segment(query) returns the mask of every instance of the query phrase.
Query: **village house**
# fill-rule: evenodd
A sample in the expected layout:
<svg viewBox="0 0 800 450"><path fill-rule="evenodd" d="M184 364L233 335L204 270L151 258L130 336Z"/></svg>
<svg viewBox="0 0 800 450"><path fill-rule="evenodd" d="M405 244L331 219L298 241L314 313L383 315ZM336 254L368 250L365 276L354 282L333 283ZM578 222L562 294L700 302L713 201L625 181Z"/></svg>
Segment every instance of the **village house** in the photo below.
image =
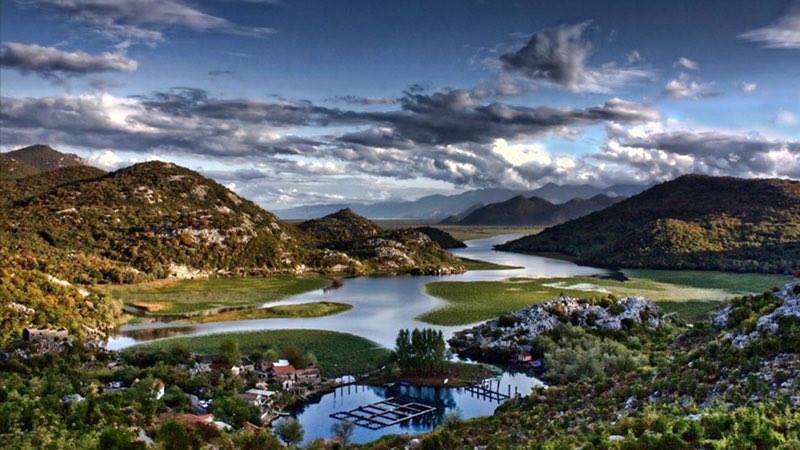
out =
<svg viewBox="0 0 800 450"><path fill-rule="evenodd" d="M249 389L243 393L239 394L240 398L250 404L259 408L263 412L268 409L272 402L272 398L275 394L275 392L270 390L252 388L254 389Z"/></svg>
<svg viewBox="0 0 800 450"><path fill-rule="evenodd" d="M254 371L256 369L255 368L254 364L241 364L239 365L235 365L230 368L232 374L237 376Z"/></svg>
<svg viewBox="0 0 800 450"><path fill-rule="evenodd" d="M278 361L272 362L263 362L261 365L261 369L259 372L260 376L266 380L270 381L274 380L279 382L291 379L293 382L295 378L296 370L292 364L287 359L279 359Z"/></svg>
<svg viewBox="0 0 800 450"><path fill-rule="evenodd" d="M68 344L69 338L69 332L65 329L54 330L48 329L43 329L25 328L22 333L22 340L35 347L38 353L42 353L57 352L62 350L64 346Z"/></svg>
<svg viewBox="0 0 800 450"><path fill-rule="evenodd" d="M313 366L303 369L296 370L295 375L296 382L301 384L314 385L319 384L322 380L320 370L316 367Z"/></svg>

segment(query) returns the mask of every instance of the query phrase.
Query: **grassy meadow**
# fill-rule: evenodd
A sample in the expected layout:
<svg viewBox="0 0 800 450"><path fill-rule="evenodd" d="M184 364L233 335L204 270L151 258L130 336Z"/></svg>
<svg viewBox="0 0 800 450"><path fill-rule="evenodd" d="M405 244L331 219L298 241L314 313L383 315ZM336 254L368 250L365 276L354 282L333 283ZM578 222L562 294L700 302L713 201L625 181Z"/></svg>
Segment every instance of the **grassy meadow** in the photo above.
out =
<svg viewBox="0 0 800 450"><path fill-rule="evenodd" d="M337 314L353 309L352 305L334 302L313 302L293 305L282 305L264 308L232 310L213 314L201 315L197 315L181 321L187 323L206 323L226 321L243 320L290 318L306 318L319 317Z"/></svg>
<svg viewBox="0 0 800 450"><path fill-rule="evenodd" d="M775 287L781 286L789 281L791 277L787 275L778 275L751 273L736 273L712 271L690 271L635 269L624 269L625 275L633 279L646 279L659 282L706 289L720 289L734 295L740 295L763 292Z"/></svg>
<svg viewBox="0 0 800 450"><path fill-rule="evenodd" d="M467 258L460 258L460 260L468 270L510 270L522 268L517 266L511 266L493 263L485 261L478 260Z"/></svg>
<svg viewBox="0 0 800 450"><path fill-rule="evenodd" d="M545 227L532 227L508 226L456 225L435 225L435 227L447 232L455 238L462 241L487 238L499 235L511 234L526 235L537 234Z"/></svg>
<svg viewBox="0 0 800 450"><path fill-rule="evenodd" d="M194 353L210 355L219 355L222 342L232 339L238 342L243 356L272 349L278 351L290 345L295 346L304 352L313 353L324 375L328 377L335 377L348 374L356 375L374 370L386 364L389 359L390 351L369 340L349 334L329 331L297 329L299 330L269 330L234 333L229 333L161 339L132 347L129 351L181 348Z"/></svg>
<svg viewBox="0 0 800 450"><path fill-rule="evenodd" d="M625 271L631 280L621 281L589 277L549 278L512 278L500 281L450 282L434 282L426 285L427 293L445 300L447 305L422 315L417 318L430 324L445 325L462 325L493 318L509 311L564 295L580 297L604 296L610 294L617 296L641 296L657 302L666 312L675 312L687 320L698 320L715 307L718 302L737 295L762 292L772 287L782 285L788 278L771 275L722 273L716 272L673 273L677 271Z"/></svg>
<svg viewBox="0 0 800 450"><path fill-rule="evenodd" d="M126 305L133 306L150 315L175 315L184 314L189 315L205 311L224 308L249 306L278 300L294 295L327 287L332 283L329 279L317 276L276 276L268 277L215 278L200 280L163 280L133 285L115 285L101 288L114 298L120 300Z"/></svg>

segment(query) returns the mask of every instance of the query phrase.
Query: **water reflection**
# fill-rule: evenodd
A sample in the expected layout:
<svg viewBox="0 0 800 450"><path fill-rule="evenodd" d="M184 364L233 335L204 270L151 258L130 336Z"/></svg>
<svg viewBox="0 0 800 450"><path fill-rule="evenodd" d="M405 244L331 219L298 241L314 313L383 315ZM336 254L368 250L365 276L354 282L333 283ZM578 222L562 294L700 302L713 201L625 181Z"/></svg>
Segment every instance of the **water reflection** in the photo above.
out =
<svg viewBox="0 0 800 450"><path fill-rule="evenodd" d="M408 433L412 434L430 431L439 425L447 413L454 412L464 419L482 416L491 415L501 402L495 398L475 393L463 388L442 388L407 386L396 385L390 386L377 386L355 385L340 387L334 391L312 400L290 412L304 426L306 443L318 438L331 437L331 427L337 420L330 417L331 414L384 400L389 398L420 403L436 407L435 413L412 419L409 421L376 430L372 430L362 427L356 427L353 438L354 443L362 443L369 442L388 434ZM534 387L541 384L537 379L522 374L505 373L492 381L499 384L501 392L517 392L521 395L528 395Z"/></svg>

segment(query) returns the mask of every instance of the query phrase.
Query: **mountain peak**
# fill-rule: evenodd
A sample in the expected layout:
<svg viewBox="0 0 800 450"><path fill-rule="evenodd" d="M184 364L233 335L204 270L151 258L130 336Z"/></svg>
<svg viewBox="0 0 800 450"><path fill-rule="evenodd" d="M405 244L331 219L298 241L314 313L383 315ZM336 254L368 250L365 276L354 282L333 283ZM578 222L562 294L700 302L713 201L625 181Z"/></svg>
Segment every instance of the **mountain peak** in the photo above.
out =
<svg viewBox="0 0 800 450"><path fill-rule="evenodd" d="M345 208L336 212L317 219L308 220L299 224L299 228L315 236L319 241L333 243L342 243L370 237L377 236L382 230L377 224L357 214L349 208Z"/></svg>
<svg viewBox="0 0 800 450"><path fill-rule="evenodd" d="M5 156L27 165L31 166L41 171L48 171L66 167L74 166L87 165L86 161L74 154L69 154L60 152L47 145L41 144L36 144L6 153Z"/></svg>

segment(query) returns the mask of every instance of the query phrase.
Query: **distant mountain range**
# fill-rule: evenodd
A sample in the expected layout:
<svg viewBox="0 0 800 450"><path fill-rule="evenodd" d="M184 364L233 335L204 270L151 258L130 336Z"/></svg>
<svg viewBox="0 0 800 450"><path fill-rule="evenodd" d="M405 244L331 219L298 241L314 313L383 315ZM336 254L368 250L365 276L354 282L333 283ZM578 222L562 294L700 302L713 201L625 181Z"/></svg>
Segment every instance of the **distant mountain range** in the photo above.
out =
<svg viewBox="0 0 800 450"><path fill-rule="evenodd" d="M411 201L391 201L372 203L319 204L302 206L274 211L278 216L288 220L307 219L327 215L342 209L348 208L361 215L373 219L418 219L441 220L450 216L461 215L486 205L504 201L520 195L527 198L538 197L553 203L563 203L576 198L588 199L601 194L611 197L635 195L648 187L643 185L621 184L600 188L588 185L559 185L548 183L540 188L526 191L497 188L478 189L452 195L430 195Z"/></svg>
<svg viewBox="0 0 800 450"><path fill-rule="evenodd" d="M603 194L599 194L587 199L578 197L561 204L555 204L538 197L527 198L521 195L502 202L490 204L473 210L466 215L454 216L448 218L441 222L442 224L465 225L495 225L534 226L547 226L562 223L591 213L606 208L625 198L623 197L611 197Z"/></svg>
<svg viewBox="0 0 800 450"><path fill-rule="evenodd" d="M800 267L800 182L777 179L746 179L697 175L685 175L674 180L657 185L637 195L592 214L498 246L500 250L530 253L561 253L575 258L582 263L606 266L681 269L707 269L737 271L790 273Z"/></svg>

